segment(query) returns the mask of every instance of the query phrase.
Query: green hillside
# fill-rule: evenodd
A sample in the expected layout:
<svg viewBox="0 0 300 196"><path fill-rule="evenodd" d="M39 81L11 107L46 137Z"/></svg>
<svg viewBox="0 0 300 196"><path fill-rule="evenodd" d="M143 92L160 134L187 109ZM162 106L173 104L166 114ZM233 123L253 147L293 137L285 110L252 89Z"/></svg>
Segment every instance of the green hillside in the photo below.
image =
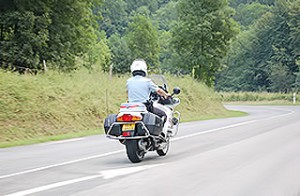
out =
<svg viewBox="0 0 300 196"><path fill-rule="evenodd" d="M103 133L102 125L105 115L118 112L119 104L126 101L125 81L130 76L114 76L110 80L108 74L100 73L90 73L82 70L72 74L52 72L36 75L21 75L14 73L0 71L0 147L45 141ZM235 113L227 112L221 104L219 96L210 89L188 77L176 78L178 77L167 76L171 88L177 86L181 87L182 91L180 95L181 101L181 105L177 108L182 114L182 121L195 120L235 115Z"/></svg>

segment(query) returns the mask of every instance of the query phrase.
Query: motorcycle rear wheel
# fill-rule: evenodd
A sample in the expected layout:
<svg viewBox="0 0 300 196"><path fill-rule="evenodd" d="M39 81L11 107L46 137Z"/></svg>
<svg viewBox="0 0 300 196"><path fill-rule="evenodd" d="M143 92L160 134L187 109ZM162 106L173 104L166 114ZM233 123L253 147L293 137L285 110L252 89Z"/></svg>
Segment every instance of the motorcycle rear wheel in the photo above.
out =
<svg viewBox="0 0 300 196"><path fill-rule="evenodd" d="M126 145L126 149L127 155L129 159L132 163L137 163L141 162L144 157L145 153L144 151L139 148L138 144L138 140L127 140L125 144Z"/></svg>

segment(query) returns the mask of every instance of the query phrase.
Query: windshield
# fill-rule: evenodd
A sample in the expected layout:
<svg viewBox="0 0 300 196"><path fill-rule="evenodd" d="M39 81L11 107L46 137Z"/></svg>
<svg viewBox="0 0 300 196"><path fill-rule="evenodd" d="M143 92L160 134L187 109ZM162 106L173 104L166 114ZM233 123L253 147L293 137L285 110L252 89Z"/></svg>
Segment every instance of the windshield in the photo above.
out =
<svg viewBox="0 0 300 196"><path fill-rule="evenodd" d="M159 86L166 87L167 90L168 88L168 84L164 76L160 75L149 75L148 77L157 85Z"/></svg>

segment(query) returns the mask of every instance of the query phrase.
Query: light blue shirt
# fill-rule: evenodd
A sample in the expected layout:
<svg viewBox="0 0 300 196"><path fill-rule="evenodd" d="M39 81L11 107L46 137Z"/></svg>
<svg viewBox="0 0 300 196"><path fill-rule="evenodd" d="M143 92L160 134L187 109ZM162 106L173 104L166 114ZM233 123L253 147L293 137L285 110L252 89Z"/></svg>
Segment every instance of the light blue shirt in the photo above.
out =
<svg viewBox="0 0 300 196"><path fill-rule="evenodd" d="M145 103L149 98L149 96L151 92L155 92L158 90L158 86L152 82L152 80L148 78L141 76L137 75L128 79L127 82L128 100L130 102L141 102Z"/></svg>

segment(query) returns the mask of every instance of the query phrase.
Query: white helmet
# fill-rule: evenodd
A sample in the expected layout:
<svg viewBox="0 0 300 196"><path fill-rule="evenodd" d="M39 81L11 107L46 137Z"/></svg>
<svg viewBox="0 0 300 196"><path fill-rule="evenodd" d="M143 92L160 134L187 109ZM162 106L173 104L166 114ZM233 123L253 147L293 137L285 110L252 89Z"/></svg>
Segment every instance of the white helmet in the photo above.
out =
<svg viewBox="0 0 300 196"><path fill-rule="evenodd" d="M136 59L138 60L134 60L131 66L131 73L135 72L136 71L141 71L145 73L145 77L147 74L147 66L146 62L142 59Z"/></svg>

